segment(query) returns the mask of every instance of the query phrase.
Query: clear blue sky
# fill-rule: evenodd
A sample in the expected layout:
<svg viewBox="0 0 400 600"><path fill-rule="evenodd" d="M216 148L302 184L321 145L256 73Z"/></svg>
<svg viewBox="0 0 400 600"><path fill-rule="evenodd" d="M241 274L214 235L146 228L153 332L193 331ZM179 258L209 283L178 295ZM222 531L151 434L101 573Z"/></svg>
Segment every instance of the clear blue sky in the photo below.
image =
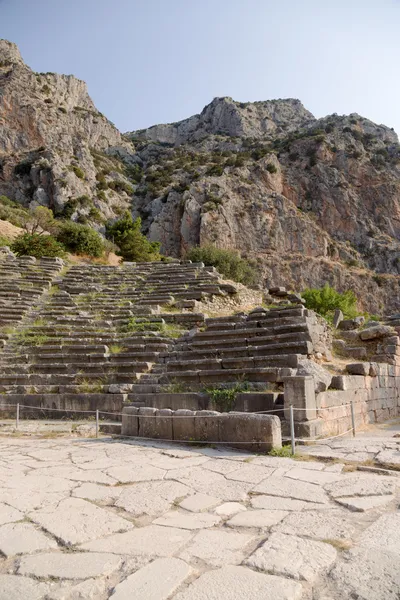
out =
<svg viewBox="0 0 400 600"><path fill-rule="evenodd" d="M240 102L277 98L296 97L318 117L335 112L341 114L355 112L400 131L400 78L400 0L0 0L0 36L18 44L25 62L37 71L53 71L75 75L88 83L89 91L98 108L123 131L132 130L158 123L176 121L197 113L216 96L231 96Z"/></svg>

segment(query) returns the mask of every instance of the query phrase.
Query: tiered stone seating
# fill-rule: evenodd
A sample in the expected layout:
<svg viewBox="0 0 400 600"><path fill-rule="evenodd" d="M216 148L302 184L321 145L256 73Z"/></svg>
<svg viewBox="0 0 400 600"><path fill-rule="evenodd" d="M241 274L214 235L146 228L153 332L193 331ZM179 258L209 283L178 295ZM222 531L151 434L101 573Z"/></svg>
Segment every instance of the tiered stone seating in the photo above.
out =
<svg viewBox="0 0 400 600"><path fill-rule="evenodd" d="M49 288L54 277L59 273L63 266L62 259L44 258L37 260L33 257L24 257L18 258L11 254L0 254L0 348L4 347L9 335L9 330L18 324L41 296L45 290Z"/></svg>
<svg viewBox="0 0 400 600"><path fill-rule="evenodd" d="M200 406L205 407L204 398L211 388L235 386L238 382L242 384L243 392L235 405L238 410L270 410L278 402L282 406L283 380L296 374L299 356L311 354L314 348L311 327L313 320L303 306L279 307L269 310L259 308L247 314L205 319L203 314L193 312L195 301L235 293L233 284L222 283L216 271L201 264L160 262L156 263L129 263L119 267L96 265L78 265L70 267L53 280L53 287L48 290L51 278L31 300L30 312L10 338L0 358L0 403L31 405L67 411L94 410L121 412L123 405L182 408L182 389L190 406L201 396ZM43 261L43 268L50 268L48 262Z"/></svg>
<svg viewBox="0 0 400 600"><path fill-rule="evenodd" d="M238 396L236 408L242 410L244 406L251 410L268 410L274 407L276 402L282 403L282 389L284 378L296 375L299 357L313 353L313 344L310 329L313 319L309 319L309 312L303 306L266 310L260 307L248 315L242 314L226 317L207 319L205 330L184 337L177 341L173 350L164 357L165 367L156 384L147 385L135 385L129 397L134 406L153 406L176 409L182 401L182 408L193 408L198 401L199 408L204 408L204 397L187 392L203 392L216 387L231 387L238 383L252 395L251 402L247 402L243 393ZM170 391L181 386L185 393ZM263 392L262 397L253 393L254 391Z"/></svg>
<svg viewBox="0 0 400 600"><path fill-rule="evenodd" d="M173 350L175 337L196 326L204 325L204 315L191 312L180 312L171 305L181 300L191 301L215 294L224 295L232 288L218 283L218 274L200 264L159 263L127 264L119 268L94 265L81 265L72 267L61 277L55 280L55 285L36 310L31 312L29 319L10 340L8 348L3 354L0 371L0 393L5 394L9 403L17 402L55 408L93 410L94 406L106 410L121 411L123 401L135 382L147 385L158 382L157 371L163 368L164 355Z"/></svg>

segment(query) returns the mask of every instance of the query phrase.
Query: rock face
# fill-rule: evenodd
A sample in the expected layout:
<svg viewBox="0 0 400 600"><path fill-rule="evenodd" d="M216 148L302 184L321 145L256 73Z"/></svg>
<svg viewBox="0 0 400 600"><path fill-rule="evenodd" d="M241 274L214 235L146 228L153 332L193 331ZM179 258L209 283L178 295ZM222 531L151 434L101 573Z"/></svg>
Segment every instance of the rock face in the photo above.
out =
<svg viewBox="0 0 400 600"><path fill-rule="evenodd" d="M363 308L378 312L385 307L399 308L398 277L400 270L400 147L394 131L355 114L344 116L333 115L317 120L295 99L250 103L238 103L229 98L217 98L199 114L178 123L156 126L126 135L136 144L144 175L135 193L135 209L142 217L151 239L161 241L163 251L179 257L190 245L212 243L222 247L239 249L241 253L256 259L269 286L284 285L297 289L329 283L339 289L353 288L363 300Z"/></svg>
<svg viewBox="0 0 400 600"><path fill-rule="evenodd" d="M46 205L60 215L69 201L71 209L67 215L97 225L101 224L101 216L112 217L116 215L114 208L129 207L131 186L125 175L122 163L105 152L116 154L120 146L133 152L131 145L123 142L119 131L97 110L88 94L86 84L71 75L66 76L53 73L34 73L23 61L17 47L8 41L0 39L0 193L27 206ZM104 182L113 182L114 191Z"/></svg>
<svg viewBox="0 0 400 600"><path fill-rule="evenodd" d="M122 135L95 107L87 92L85 83L71 76L34 72L25 65L16 46L0 39L0 193L27 206L45 205L61 216L85 222L101 230L105 220L116 218L126 208L141 216L145 233L154 241L161 241L163 253L180 258L191 245L212 243L225 248L234 248L257 262L263 281L268 287L280 286L300 290L328 282L340 291L351 287L361 299L360 308L376 313L400 310L399 281L400 263L400 147L394 131L355 114L317 119L293 98L241 104L230 98L216 98L197 115L176 123L160 125Z"/></svg>
<svg viewBox="0 0 400 600"><path fill-rule="evenodd" d="M274 100L252 103L239 103L228 97L216 98L197 115L176 123L155 126L128 134L148 141L178 145L201 140L211 134L234 137L252 137L260 139L269 134L280 134L291 131L297 128L315 121L313 115L304 108L299 100L295 99L279 100Z"/></svg>

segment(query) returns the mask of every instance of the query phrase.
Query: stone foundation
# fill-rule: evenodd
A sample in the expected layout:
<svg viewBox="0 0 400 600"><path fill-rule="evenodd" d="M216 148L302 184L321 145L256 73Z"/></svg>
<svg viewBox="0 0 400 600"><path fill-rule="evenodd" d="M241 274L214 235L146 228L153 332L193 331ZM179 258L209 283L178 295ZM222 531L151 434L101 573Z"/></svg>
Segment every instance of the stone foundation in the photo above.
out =
<svg viewBox="0 0 400 600"><path fill-rule="evenodd" d="M212 411L193 411L182 409L174 411L167 409L125 407L123 411L122 422L122 435L129 436L178 441L199 441L213 443L225 443L230 446L253 451L269 451L274 448L280 448L282 444L281 439L281 427L279 418L275 416L246 413L220 413Z"/></svg>
<svg viewBox="0 0 400 600"><path fill-rule="evenodd" d="M286 378L285 383L285 418L284 431L288 432L289 420L289 407L291 403L294 408L295 431L297 437L324 437L337 435L352 428L351 409L350 403L353 402L355 418L356 431L363 428L369 423L381 422L400 415L400 366L391 365L386 363L358 363L348 366L348 370L365 374L356 374L340 375L333 377L330 389L316 394L312 382L312 376Z"/></svg>

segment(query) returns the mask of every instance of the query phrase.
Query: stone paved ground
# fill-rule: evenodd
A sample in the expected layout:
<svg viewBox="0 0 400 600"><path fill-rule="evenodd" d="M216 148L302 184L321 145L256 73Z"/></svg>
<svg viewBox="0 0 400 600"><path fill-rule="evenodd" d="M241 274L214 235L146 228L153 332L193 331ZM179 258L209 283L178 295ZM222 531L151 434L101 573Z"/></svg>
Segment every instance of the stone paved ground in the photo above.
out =
<svg viewBox="0 0 400 600"><path fill-rule="evenodd" d="M99 439L58 438L54 439L4 437L0 441L0 600L123 600L128 599L149 600L332 600L350 598L361 600L397 600L400 596L400 477L345 470L341 464L252 455L227 450L203 449Z"/></svg>
<svg viewBox="0 0 400 600"><path fill-rule="evenodd" d="M349 436L321 442L308 446L298 446L298 452L305 454L322 459L336 459L342 461L368 464L380 467L386 467L398 469L400 472L400 419L394 419L385 423L377 424L373 424L364 430L358 432L355 438Z"/></svg>

